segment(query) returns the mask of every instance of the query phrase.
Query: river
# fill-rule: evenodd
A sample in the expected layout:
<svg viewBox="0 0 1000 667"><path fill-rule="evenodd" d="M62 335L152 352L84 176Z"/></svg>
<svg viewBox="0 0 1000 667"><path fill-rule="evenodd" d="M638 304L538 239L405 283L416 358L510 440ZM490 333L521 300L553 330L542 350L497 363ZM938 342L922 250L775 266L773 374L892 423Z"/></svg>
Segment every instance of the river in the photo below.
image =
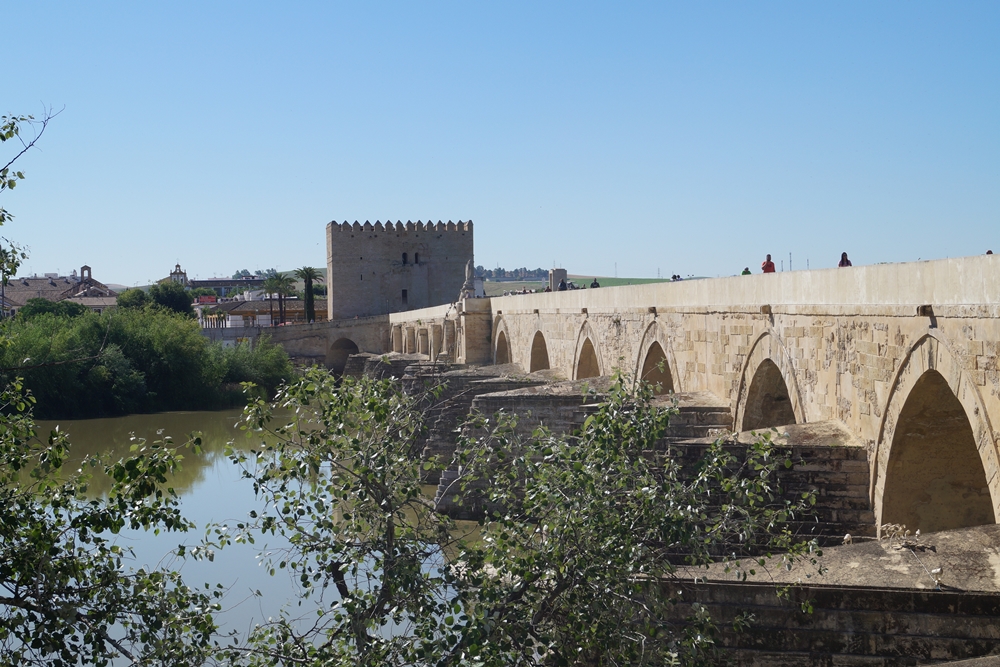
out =
<svg viewBox="0 0 1000 667"><path fill-rule="evenodd" d="M39 421L36 430L42 438L56 425L68 434L73 458L80 459L91 454L106 452L117 458L127 456L135 438L145 438L150 442L170 436L177 445L185 443L193 432L202 437L202 453L185 452L181 470L169 481L180 497L183 514L199 526L189 533L123 532L118 541L132 547L137 555L133 567L155 567L162 564L180 570L189 586L221 583L228 591L223 603L223 612L216 617L222 629L242 632L270 616L275 616L292 591L285 572L272 577L258 564L257 556L265 549L283 545L279 538L270 538L268 544L234 545L216 553L214 561L170 562L169 552L180 544L195 545L202 539L206 525L213 522L234 524L245 520L250 509L257 505L251 484L241 478L241 471L223 453L228 442L233 442L235 447L247 448L251 442L237 426L240 409L212 412L179 412L84 420ZM105 476L94 476L90 489L95 496L106 494L111 484Z"/></svg>
<svg viewBox="0 0 1000 667"><path fill-rule="evenodd" d="M245 521L250 510L258 505L251 483L241 478L241 470L224 454L227 444L246 450L255 441L237 426L241 410L208 412L177 412L82 420L37 421L37 433L43 438L56 426L68 434L73 459L81 460L91 454L109 453L116 458L128 456L136 438L151 442L170 437L176 446L185 443L194 432L202 437L201 453L185 452L182 469L168 481L179 495L184 516L197 524L198 528L186 534L133 531L119 535L119 542L131 546L137 555L133 567L153 567L164 565L181 571L187 584L194 586L222 584L228 592L223 602L223 611L216 618L222 631L234 630L243 634L255 624L277 615L283 604L289 601L294 589L289 570L272 577L258 562L262 552L286 545L280 537L270 537L265 545L261 539L256 545L233 545L216 553L214 561L171 561L169 553L180 544L195 545L203 538L207 524L216 523L233 525ZM94 496L105 495L110 487L109 479L96 474L89 488ZM474 522L460 522L455 530L464 537L475 539L479 528ZM425 487L425 493L432 496L436 487Z"/></svg>

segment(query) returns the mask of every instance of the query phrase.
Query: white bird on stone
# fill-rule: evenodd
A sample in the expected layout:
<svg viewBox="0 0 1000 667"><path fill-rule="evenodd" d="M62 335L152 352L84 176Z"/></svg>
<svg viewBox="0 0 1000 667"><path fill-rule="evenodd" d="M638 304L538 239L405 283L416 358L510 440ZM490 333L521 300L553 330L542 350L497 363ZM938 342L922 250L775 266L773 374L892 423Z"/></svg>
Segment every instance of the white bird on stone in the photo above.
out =
<svg viewBox="0 0 1000 667"><path fill-rule="evenodd" d="M844 536L843 540L843 544L847 545L848 544L852 544L853 540L852 535L848 533Z"/></svg>

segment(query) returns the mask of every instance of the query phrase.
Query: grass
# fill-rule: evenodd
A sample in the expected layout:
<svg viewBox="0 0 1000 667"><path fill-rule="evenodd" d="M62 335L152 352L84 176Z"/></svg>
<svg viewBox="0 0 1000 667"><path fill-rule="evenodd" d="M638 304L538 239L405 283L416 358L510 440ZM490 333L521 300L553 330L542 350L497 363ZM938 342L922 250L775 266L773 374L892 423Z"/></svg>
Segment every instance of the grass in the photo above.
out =
<svg viewBox="0 0 1000 667"><path fill-rule="evenodd" d="M531 290L543 290L547 283L546 281L504 281L502 282L488 281L484 283L484 292L487 297L500 296L506 291L520 291L525 288Z"/></svg>
<svg viewBox="0 0 1000 667"><path fill-rule="evenodd" d="M606 277L596 276L597 280L602 287L607 287L629 285L647 284L651 283L670 282L670 279L658 278L622 278ZM583 275L570 275L569 278L579 286L589 286L595 277Z"/></svg>
<svg viewBox="0 0 1000 667"><path fill-rule="evenodd" d="M484 285L485 296L489 297L502 295L504 291L519 291L523 289L536 290L544 290L548 281L486 281ZM597 280L602 287L606 287L666 282L670 282L670 279L646 278L619 278L596 276ZM571 275L567 277L579 287L589 287L595 276Z"/></svg>

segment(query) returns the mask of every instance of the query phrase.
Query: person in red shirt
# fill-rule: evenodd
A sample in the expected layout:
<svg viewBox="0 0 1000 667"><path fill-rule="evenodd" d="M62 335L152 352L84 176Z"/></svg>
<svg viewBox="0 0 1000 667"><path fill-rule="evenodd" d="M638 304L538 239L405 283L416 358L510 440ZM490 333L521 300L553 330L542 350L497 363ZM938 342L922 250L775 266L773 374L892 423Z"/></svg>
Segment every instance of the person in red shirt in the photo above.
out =
<svg viewBox="0 0 1000 667"><path fill-rule="evenodd" d="M766 259L762 264L762 273L775 273L775 265L771 259L771 255L767 254Z"/></svg>

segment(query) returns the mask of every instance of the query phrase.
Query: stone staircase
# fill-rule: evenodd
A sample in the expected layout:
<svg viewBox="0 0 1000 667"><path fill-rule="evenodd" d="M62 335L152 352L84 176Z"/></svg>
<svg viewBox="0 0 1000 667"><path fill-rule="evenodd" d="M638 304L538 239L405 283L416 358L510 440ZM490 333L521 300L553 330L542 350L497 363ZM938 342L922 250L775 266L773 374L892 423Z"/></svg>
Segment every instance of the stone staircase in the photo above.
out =
<svg viewBox="0 0 1000 667"><path fill-rule="evenodd" d="M788 524L795 534L805 537L814 537L823 545L841 543L846 533L855 536L874 536L876 531L874 514L869 501L869 467L866 450L836 421L779 427L774 443L792 462L791 468L777 467L776 480L785 498L795 501L807 492L814 493L816 501L810 516ZM681 460L682 466L694 470L713 440L712 436L688 439L666 439L662 446L669 454ZM747 446L754 437L749 433L741 433L734 439L730 438L725 447L739 459L743 457Z"/></svg>
<svg viewBox="0 0 1000 667"><path fill-rule="evenodd" d="M687 584L665 584L663 593L682 601L670 610L670 620L681 621L692 614L694 603L704 605L719 630L715 638L728 664L744 667L850 667L873 666L886 667L948 663L954 660L1000 653L1000 637L995 620L1000 611L1000 594L989 592L914 590L857 586L798 585L787 588L787 597L778 597L775 585L766 583L722 582ZM745 632L734 632L733 623L741 614L752 614L753 624Z"/></svg>

